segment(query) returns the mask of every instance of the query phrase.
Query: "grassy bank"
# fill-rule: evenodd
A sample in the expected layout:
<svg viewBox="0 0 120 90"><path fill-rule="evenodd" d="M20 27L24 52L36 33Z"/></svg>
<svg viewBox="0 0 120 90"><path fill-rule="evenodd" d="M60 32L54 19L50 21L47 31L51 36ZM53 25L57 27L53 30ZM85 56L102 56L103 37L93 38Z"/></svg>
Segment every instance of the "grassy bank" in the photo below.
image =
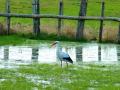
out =
<svg viewBox="0 0 120 90"><path fill-rule="evenodd" d="M33 64L34 65L20 66L20 68L14 69L0 69L0 89L3 90L34 90L32 89L39 90L92 90L107 90L105 89L113 90L119 90L120 88L120 77L119 79L120 73L120 66L118 65L105 65L87 64L81 64L76 66L74 65L69 66L67 69L65 65L62 69L59 65L55 64Z"/></svg>
<svg viewBox="0 0 120 90"><path fill-rule="evenodd" d="M75 38L64 36L66 35L63 35L58 38L56 34L53 34L41 33L38 37L34 36L31 34L18 34L4 35L0 35L0 45L21 45L21 44L25 45L34 44L35 45L36 44L48 42L55 41L60 40L58 41L63 41L70 42L68 41L75 42L79 42L79 40L75 40ZM85 40L80 40L80 42L87 42L87 40L83 39Z"/></svg>
<svg viewBox="0 0 120 90"><path fill-rule="evenodd" d="M20 37L16 35L11 35L7 36L0 36L0 45L12 45L21 44L25 42L26 42L27 39L26 39L22 37Z"/></svg>
<svg viewBox="0 0 120 90"><path fill-rule="evenodd" d="M29 0L20 1L22 0L16 0L18 1L11 0L11 11L12 13L16 13L31 14L32 12L32 0L28 1ZM28 32L32 32L32 20L30 19L24 19L12 18L11 23L11 29L16 31L17 32L21 33L22 32L26 33ZM114 22L106 21L104 23L104 29L103 36L104 40L111 41L111 40L114 41L116 40L116 38L118 31L118 23ZM118 17L120 16L120 0L114 0L116 1L110 0L105 0L105 16L109 16ZM41 0L40 3L41 7L40 12L41 10L41 14L53 14L57 15L58 13L58 4L59 0L50 1L48 0ZM99 26L100 22L98 21L86 21L85 28L85 32L84 32L87 39L98 39ZM78 0L70 1L72 0L64 0L64 15L77 16L78 16L79 10L80 1ZM57 31L57 20L55 19L41 19L41 31L49 33L56 33ZM75 37L77 24L77 21L65 20L64 20L62 29L62 33L63 33L72 37ZM101 4L96 2L95 0L89 0L88 3L88 7L87 16L100 16L101 14L100 15ZM5 0L0 0L0 11L4 13L5 11ZM1 23L5 26L6 23L5 18L0 17L0 23ZM98 2L102 0L97 0ZM24 10L23 8L24 6Z"/></svg>

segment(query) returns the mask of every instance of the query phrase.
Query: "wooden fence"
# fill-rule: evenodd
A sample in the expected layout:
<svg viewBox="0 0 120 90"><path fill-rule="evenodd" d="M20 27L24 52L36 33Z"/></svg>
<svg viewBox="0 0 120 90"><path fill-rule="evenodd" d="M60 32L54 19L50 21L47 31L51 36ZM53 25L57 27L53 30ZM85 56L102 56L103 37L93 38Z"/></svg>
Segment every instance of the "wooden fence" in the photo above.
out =
<svg viewBox="0 0 120 90"><path fill-rule="evenodd" d="M51 18L58 19L58 36L60 36L61 28L62 24L62 20L64 19L73 20L77 20L78 22L76 33L76 39L82 39L84 36L83 35L85 20L96 20L100 21L99 37L99 42L103 41L102 40L103 26L103 21L115 21L119 23L118 38L118 42L120 42L120 18L118 17L105 17L104 14L105 4L104 0L100 0L102 1L98 3L101 3L101 16L86 16L87 9L87 5L88 1L86 0L81 0L80 10L79 12L79 16L67 16L63 15L63 0L60 0L59 3L59 13L58 15L46 14L42 14L40 13L40 9L41 7L39 3L40 3L39 0L32 0L32 10L33 14L21 14L11 13L10 8L10 0L6 0L6 13L0 13L0 17L6 17L6 19L7 25L6 23L7 30L7 34L11 33L10 32L10 22L12 17L21 18L32 18L33 20L33 34L36 36L38 36L40 32L40 19L45 18Z"/></svg>

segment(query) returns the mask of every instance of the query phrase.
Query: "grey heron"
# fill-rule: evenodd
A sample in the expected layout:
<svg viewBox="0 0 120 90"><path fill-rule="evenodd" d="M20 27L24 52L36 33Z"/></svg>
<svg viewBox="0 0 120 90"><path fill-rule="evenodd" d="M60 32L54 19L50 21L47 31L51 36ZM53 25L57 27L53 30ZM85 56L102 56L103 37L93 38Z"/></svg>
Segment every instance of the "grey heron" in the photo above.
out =
<svg viewBox="0 0 120 90"><path fill-rule="evenodd" d="M59 41L55 41L51 46L54 46L55 45L57 49L56 52L57 57L61 62L61 68L62 66L62 61L66 62L68 68L68 62L73 64L73 62L71 58L68 53L62 52L61 45L60 47L60 42Z"/></svg>

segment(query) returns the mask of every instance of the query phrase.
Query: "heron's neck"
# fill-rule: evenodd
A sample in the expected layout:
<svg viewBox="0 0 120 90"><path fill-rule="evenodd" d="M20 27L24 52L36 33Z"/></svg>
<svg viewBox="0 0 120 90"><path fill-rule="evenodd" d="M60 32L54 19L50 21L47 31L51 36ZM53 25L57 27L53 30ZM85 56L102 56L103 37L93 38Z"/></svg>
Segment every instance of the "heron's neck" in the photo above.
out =
<svg viewBox="0 0 120 90"><path fill-rule="evenodd" d="M61 51L61 47L59 43L56 45L57 49L57 53L58 55Z"/></svg>

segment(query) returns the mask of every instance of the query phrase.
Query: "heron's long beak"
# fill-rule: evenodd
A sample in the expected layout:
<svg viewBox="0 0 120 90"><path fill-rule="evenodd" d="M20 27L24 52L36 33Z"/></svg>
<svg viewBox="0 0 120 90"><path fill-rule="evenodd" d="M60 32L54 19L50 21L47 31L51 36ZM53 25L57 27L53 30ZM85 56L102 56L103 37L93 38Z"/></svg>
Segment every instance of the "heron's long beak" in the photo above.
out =
<svg viewBox="0 0 120 90"><path fill-rule="evenodd" d="M50 46L52 47L56 45L56 42L55 42Z"/></svg>

